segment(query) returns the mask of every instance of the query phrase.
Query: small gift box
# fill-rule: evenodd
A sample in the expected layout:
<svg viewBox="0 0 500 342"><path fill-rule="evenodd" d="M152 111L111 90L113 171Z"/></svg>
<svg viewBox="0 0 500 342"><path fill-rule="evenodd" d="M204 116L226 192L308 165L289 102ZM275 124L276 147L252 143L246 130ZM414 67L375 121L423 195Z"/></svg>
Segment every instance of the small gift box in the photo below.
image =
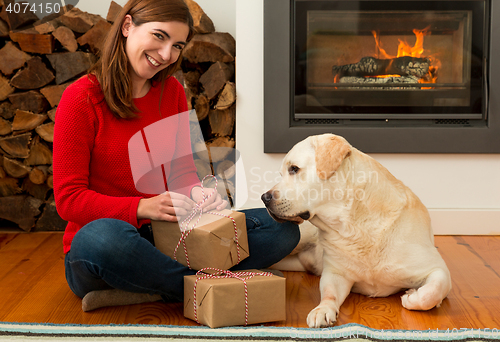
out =
<svg viewBox="0 0 500 342"><path fill-rule="evenodd" d="M163 253L194 270L198 270L209 267L227 270L249 256L249 252L247 236L245 214L227 209L225 210L208 212L185 223L181 222L176 223L161 221L152 221L152 227L156 247Z"/></svg>
<svg viewBox="0 0 500 342"><path fill-rule="evenodd" d="M277 321L286 320L286 278L257 270L251 270L236 272L217 270L211 274L203 273L211 271L204 269L191 276L184 276L184 316L197 322L213 328L228 326L243 325Z"/></svg>

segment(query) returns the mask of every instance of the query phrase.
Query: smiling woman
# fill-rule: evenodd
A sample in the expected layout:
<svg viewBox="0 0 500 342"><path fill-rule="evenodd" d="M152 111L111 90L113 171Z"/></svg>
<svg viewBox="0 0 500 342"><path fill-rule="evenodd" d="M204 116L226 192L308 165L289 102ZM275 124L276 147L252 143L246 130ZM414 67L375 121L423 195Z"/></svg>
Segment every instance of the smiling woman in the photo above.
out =
<svg viewBox="0 0 500 342"><path fill-rule="evenodd" d="M179 68L182 61L182 49L194 35L193 21L188 8L182 0L166 1L144 0L146 1L129 1L117 17L104 43L101 59L91 71L97 78L102 88L106 100L112 112L118 117L136 117L136 108L133 101L133 97L143 97L151 86L151 82L146 80L162 82L171 75Z"/></svg>
<svg viewBox="0 0 500 342"><path fill-rule="evenodd" d="M136 98L143 97L149 90L151 86L149 80L160 71L177 62L189 34L189 26L181 22L151 22L143 24L139 26L134 24L134 20L131 15L127 14L123 23L122 28L123 36L127 38L125 49L129 59L130 71L133 92L131 97Z"/></svg>
<svg viewBox="0 0 500 342"><path fill-rule="evenodd" d="M130 0L117 17L105 40L100 59L88 74L67 87L57 108L57 122L54 129L53 160L54 192L58 213L68 222L63 239L65 258L66 279L72 291L82 299L82 309L86 311L104 306L154 301L181 301L183 297L183 276L194 274L194 270L184 266L155 248L150 220L175 222L180 221L195 210L220 211L228 205L216 189L203 189L198 178L191 148L188 105L183 87L172 74L179 69L184 47L191 40L194 30L192 17L184 0ZM252 255L237 265L238 269L265 269L285 257L298 244L299 232L295 223L276 223L263 208L245 210L247 235ZM145 161L140 164L162 172L147 172L147 179L141 178L141 184L152 185L145 188L138 187L134 180L132 165L138 161ZM142 153L134 154L135 148L129 149L133 137L139 137L141 142L137 145ZM162 188L159 192L153 184L160 183ZM159 153L161 160L154 159Z"/></svg>

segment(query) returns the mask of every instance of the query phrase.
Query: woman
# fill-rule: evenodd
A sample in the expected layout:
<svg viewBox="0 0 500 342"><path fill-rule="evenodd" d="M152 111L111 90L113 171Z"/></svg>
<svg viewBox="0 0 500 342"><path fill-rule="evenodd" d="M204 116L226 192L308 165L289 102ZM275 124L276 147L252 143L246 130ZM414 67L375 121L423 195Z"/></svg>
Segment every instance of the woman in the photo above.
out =
<svg viewBox="0 0 500 342"><path fill-rule="evenodd" d="M192 158L175 158L190 155L189 124L187 118L176 114L188 111L183 87L171 76L180 66L183 49L194 33L191 15L183 0L130 0L119 14L105 41L100 59L88 74L76 81L66 89L58 106L54 137L54 191L58 212L68 223L63 240L67 281L72 291L82 299L83 310L89 310L102 306L135 303L157 300L183 301L183 276L195 273L154 248L149 224L151 219L173 221L190 212L196 203L200 203L204 197ZM164 148L175 163L164 168L168 184L161 195L140 193L135 186L129 158L128 143L133 135L164 118L171 120L167 132L162 132ZM279 224L272 220L264 209L245 210L250 252L251 256L241 262L234 269L264 268L272 265L288 254L297 245L299 238L298 226L290 223ZM228 205L217 193L203 204L204 210L220 210ZM167 189L180 189L174 192Z"/></svg>

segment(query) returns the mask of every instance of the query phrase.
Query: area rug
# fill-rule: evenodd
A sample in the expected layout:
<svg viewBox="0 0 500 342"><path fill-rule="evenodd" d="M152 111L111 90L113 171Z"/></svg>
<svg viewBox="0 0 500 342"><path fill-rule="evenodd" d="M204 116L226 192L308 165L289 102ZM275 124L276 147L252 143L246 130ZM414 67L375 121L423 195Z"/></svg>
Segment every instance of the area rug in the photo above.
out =
<svg viewBox="0 0 500 342"><path fill-rule="evenodd" d="M376 330L357 324L348 324L332 328L318 329L259 326L245 327L230 327L214 329L206 327L173 326L159 325L88 325L16 323L0 322L0 341L54 341L58 342L91 341L133 341L194 341L259 341L346 341L355 342L384 341L479 341L500 340L500 332L496 329L464 329L442 330Z"/></svg>

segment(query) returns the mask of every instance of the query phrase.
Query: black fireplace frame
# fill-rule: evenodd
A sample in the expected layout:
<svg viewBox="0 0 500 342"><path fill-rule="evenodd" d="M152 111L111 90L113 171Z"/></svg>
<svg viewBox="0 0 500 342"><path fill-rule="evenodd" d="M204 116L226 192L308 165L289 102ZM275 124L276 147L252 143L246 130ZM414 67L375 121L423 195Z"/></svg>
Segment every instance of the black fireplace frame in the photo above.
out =
<svg viewBox="0 0 500 342"><path fill-rule="evenodd" d="M337 125L338 120L327 119L321 120L294 120L294 97L293 64L294 60L293 37L291 31L293 16L293 0L264 0L264 153L285 153L296 143L311 135L332 133L343 136L355 147L368 153L500 153L500 63L492 63L488 61L500 61L500 2L490 0L486 1L490 15L490 22L485 29L489 34L487 43L484 75L485 79L485 116L480 122L465 120L422 120L421 122L413 120L359 120L359 124Z"/></svg>

